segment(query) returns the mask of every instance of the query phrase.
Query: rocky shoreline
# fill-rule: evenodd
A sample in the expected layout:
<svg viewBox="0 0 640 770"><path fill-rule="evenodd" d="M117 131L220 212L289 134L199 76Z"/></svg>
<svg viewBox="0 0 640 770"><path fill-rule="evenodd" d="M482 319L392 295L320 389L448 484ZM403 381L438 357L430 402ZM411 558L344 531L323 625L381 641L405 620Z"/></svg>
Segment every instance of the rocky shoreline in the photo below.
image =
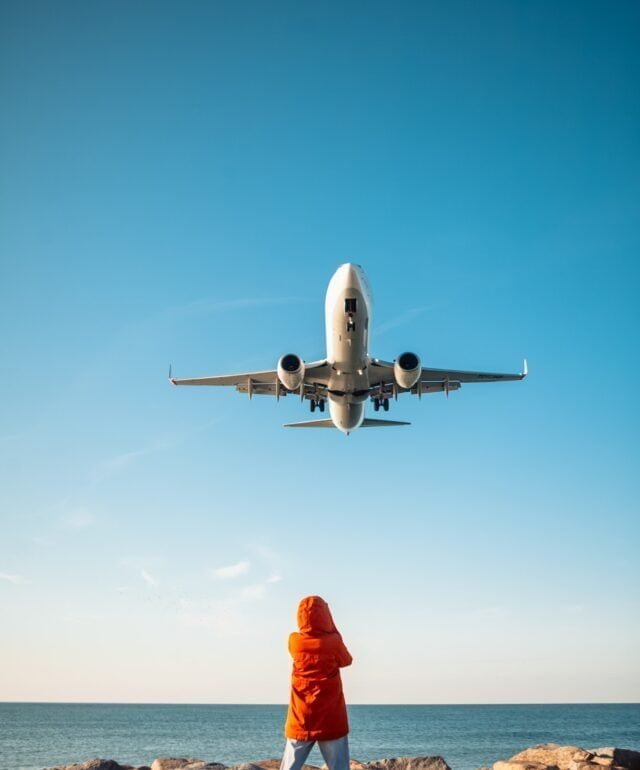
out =
<svg viewBox="0 0 640 770"><path fill-rule="evenodd" d="M576 746L562 746L555 744L542 744L525 749L509 759L499 759L489 768L480 768L480 770L640 770L640 751L612 747L592 749L586 749ZM133 766L120 764L114 760L95 758L82 763L55 767L47 770L279 770L280 759L272 759L257 761L228 767L220 763L191 758L164 757L154 759L151 765ZM411 757L392 758L363 762L353 759L351 763L351 770L451 770L444 758L439 756L417 756ZM304 765L303 770L324 770L311 765Z"/></svg>

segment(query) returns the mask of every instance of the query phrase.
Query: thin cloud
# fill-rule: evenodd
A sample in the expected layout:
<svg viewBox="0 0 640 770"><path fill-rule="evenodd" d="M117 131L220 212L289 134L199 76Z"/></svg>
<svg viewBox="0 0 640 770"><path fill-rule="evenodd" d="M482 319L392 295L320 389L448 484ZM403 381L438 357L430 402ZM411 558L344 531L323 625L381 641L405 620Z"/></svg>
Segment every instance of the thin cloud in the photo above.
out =
<svg viewBox="0 0 640 770"><path fill-rule="evenodd" d="M140 569L140 575L145 582L150 586L157 586L158 584L157 580L145 569Z"/></svg>
<svg viewBox="0 0 640 770"><path fill-rule="evenodd" d="M391 330L409 323L413 321L429 309L428 307L422 306L408 309L391 319L378 325L374 329L376 336L387 333Z"/></svg>
<svg viewBox="0 0 640 770"><path fill-rule="evenodd" d="M198 424L194 427L172 435L168 435L151 442L148 446L118 454L104 461L98 465L95 472L96 480L99 481L127 468L142 458L157 452L170 450L197 434L206 430L219 421L217 417Z"/></svg>
<svg viewBox="0 0 640 770"><path fill-rule="evenodd" d="M211 574L215 579L225 580L234 579L243 575L249 572L251 564L245 559L234 564L220 567L211 570Z"/></svg>
<svg viewBox="0 0 640 770"><path fill-rule="evenodd" d="M25 584L28 582L23 576L13 573L8 573L0 572L0 580L8 582L15 585Z"/></svg>
<svg viewBox="0 0 640 770"><path fill-rule="evenodd" d="M264 598L266 591L266 586L262 583L245 586L240 592L240 597L244 600L258 600Z"/></svg>
<svg viewBox="0 0 640 770"><path fill-rule="evenodd" d="M267 577L266 582L270 584L281 582L283 579L282 575L279 574L274 572Z"/></svg>
<svg viewBox="0 0 640 770"><path fill-rule="evenodd" d="M104 472L114 471L125 467L131 464L139 458L147 454L152 450L149 448L126 452L115 456L104 462L102 468Z"/></svg>
<svg viewBox="0 0 640 770"><path fill-rule="evenodd" d="M228 300L200 299L169 309L167 315L174 318L221 313L242 309L257 308L267 306L276 306L294 304L303 304L311 302L311 298L289 297L242 297Z"/></svg>
<svg viewBox="0 0 640 770"><path fill-rule="evenodd" d="M64 529L73 530L83 530L95 524L96 520L96 516L87 508L83 507L79 507L70 510L64 513L60 520L60 524Z"/></svg>

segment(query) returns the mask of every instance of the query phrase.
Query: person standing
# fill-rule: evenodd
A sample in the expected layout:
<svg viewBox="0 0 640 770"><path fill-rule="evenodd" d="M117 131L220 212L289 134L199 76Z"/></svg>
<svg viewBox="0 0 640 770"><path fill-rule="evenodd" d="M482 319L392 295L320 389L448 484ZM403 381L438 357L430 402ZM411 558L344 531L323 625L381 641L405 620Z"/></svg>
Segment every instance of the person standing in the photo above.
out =
<svg viewBox="0 0 640 770"><path fill-rule="evenodd" d="M286 743L280 770L300 770L316 741L329 770L349 770L348 720L340 673L340 668L352 664L352 657L346 647L335 625L327 603L320 596L309 596L299 602L297 617L299 631L290 634L288 647L293 659L290 702L285 727Z"/></svg>

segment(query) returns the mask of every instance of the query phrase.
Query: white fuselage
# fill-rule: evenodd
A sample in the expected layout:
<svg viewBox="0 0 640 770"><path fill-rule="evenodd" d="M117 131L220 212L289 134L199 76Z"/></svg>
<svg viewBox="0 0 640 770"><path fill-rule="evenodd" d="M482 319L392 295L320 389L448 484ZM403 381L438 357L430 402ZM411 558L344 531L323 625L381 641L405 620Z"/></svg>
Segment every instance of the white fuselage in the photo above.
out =
<svg viewBox="0 0 640 770"><path fill-rule="evenodd" d="M337 270L331 279L327 291L325 305L327 359L332 369L328 385L329 405L331 418L338 429L347 433L360 426L364 418L369 389L368 367L369 363L369 330L371 326L372 298L367 279L361 267L347 262Z"/></svg>

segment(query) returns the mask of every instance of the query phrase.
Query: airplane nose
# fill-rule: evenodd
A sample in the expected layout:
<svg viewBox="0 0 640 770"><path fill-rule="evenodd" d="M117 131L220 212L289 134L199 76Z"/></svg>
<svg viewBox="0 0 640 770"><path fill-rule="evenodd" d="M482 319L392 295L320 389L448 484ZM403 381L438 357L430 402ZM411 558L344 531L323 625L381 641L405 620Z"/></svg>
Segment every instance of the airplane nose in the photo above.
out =
<svg viewBox="0 0 640 770"><path fill-rule="evenodd" d="M360 272L358 266L352 263L347 263L342 266L343 275L345 283L348 287L359 289L361 285Z"/></svg>

